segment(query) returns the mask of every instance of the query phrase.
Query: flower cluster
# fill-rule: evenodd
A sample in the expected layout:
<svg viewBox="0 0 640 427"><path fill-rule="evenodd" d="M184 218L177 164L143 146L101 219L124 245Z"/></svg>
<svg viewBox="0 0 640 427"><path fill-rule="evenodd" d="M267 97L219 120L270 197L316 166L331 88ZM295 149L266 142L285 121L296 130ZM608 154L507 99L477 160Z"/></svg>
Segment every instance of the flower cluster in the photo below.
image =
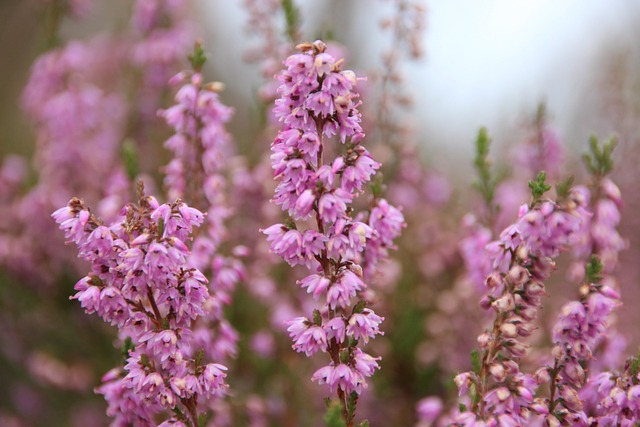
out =
<svg viewBox="0 0 640 427"><path fill-rule="evenodd" d="M363 137L355 88L357 80L353 71L341 70L342 61L337 61L327 53L323 41L298 45L301 53L290 56L284 63L286 68L277 76L281 83L274 113L285 126L273 142L271 159L275 178L279 183L273 200L293 218L285 224L275 224L264 230L272 250L292 266L305 265L312 273L297 283L316 299L322 298L324 305L311 318L299 317L289 322L288 330L294 343L292 348L309 356L319 351L330 353L330 363L316 372L311 379L321 384L327 384L338 396L345 408L344 416L350 419L354 416L346 411L346 396L354 392L359 395L366 386L366 379L379 367L377 358L368 355L356 346L359 341L365 342L381 333L379 326L383 319L361 301L353 302L367 286L362 279L362 269L357 262L362 252L372 239L379 239L380 245L390 246L403 221L400 211L381 200L370 216L369 224L353 219L350 205L380 166L360 144ZM344 148L331 162L324 163L324 154L334 148L325 145L325 139L336 135ZM306 229L299 228L296 221L314 219Z"/></svg>
<svg viewBox="0 0 640 427"><path fill-rule="evenodd" d="M619 304L619 295L613 289L608 286L597 283L585 283L581 289L582 295L580 301L572 301L564 305L553 331L553 339L555 346L553 350L554 360L553 366L545 366L538 371L538 377L543 381L551 381L551 395L545 402L548 409L545 414L548 420L560 420L564 423L575 425L581 423L587 423L587 416L583 409L583 400L578 393L582 390L588 378L587 373L583 367L591 359L593 349L607 329L609 316L614 308ZM595 258L586 268L593 269L596 262Z"/></svg>
<svg viewBox="0 0 640 427"><path fill-rule="evenodd" d="M187 246L193 228L202 225L205 215L181 202L160 205L155 198L144 195L141 190L139 205L129 204L123 208L118 219L108 226L101 223L79 199L72 199L67 206L59 209L52 215L69 241L77 244L79 257L91 263L90 272L75 285L76 294L72 298L77 299L88 314L96 313L106 322L119 328L121 339L128 343L126 365L109 372L104 378L104 383L98 390L109 402L108 414L116 418L116 422L145 426L151 424L157 414L165 410L172 412L171 422L182 422L194 426L198 425L198 398L201 402L223 394L226 388L224 366L214 363L203 364L203 352L196 346L191 327L197 318L206 314L211 298L207 289L207 280L198 269L190 266L188 259L190 252Z"/></svg>
<svg viewBox="0 0 640 427"><path fill-rule="evenodd" d="M587 392L581 393L581 398L594 400L598 403L595 409L595 414L587 419L582 425L623 426L632 426L637 424L640 417L640 380L639 375L640 360L637 356L626 361L624 369L620 374L614 374L610 372L603 372L590 378ZM587 417L583 416L582 421Z"/></svg>
<svg viewBox="0 0 640 427"><path fill-rule="evenodd" d="M578 259L584 259L592 255L597 257L603 265L603 273L611 274L617 266L619 252L626 247L627 243L621 236L617 228L621 219L622 198L619 187L609 178L603 177L596 183L593 192L583 186L577 187L586 203L592 205L593 216L583 225L583 239L575 246L574 253ZM574 266L575 270L573 276L579 280L584 273L584 269L580 268L579 260Z"/></svg>
<svg viewBox="0 0 640 427"><path fill-rule="evenodd" d="M629 387L633 386L633 374L618 383L625 391L618 389L612 394L613 386L606 386L610 373L600 372L604 365L616 366L621 358L606 354L602 355L595 352L610 346L615 340L622 340L612 322L611 313L620 303L620 296L612 274L616 266L619 251L626 246L617 229L620 219L620 209L622 201L618 187L606 175L611 169L610 152L615 144L613 140L600 148L592 142L591 155L587 155L587 165L594 181L591 190L582 186L575 189L579 197L592 207L593 215L583 224L581 240L575 245L574 252L578 259L572 268L572 275L582 282L579 301L571 301L563 307L553 331L554 351L554 365L541 368L543 375L549 379L551 392L548 401L549 417L571 424L615 423L619 425L633 419L634 407L627 408L624 401L613 397L627 394ZM585 268L578 270L579 260L589 258ZM608 359L593 364L596 358Z"/></svg>
<svg viewBox="0 0 640 427"><path fill-rule="evenodd" d="M494 311L496 316L492 329L480 335L478 341L483 352L477 371L460 374L455 378L460 394L466 394L472 389L470 412L463 412L454 419L454 425L485 425L482 420L492 420L502 425L526 425L531 419L532 414L544 412L534 397L538 383L534 377L520 371L519 362L527 351L527 346L522 340L531 335L536 326L535 321L541 305L541 297L546 294L544 282L549 276L555 265L553 260L576 241L582 223L589 214L578 198L570 197L560 203L544 200L535 201L532 207L525 205L521 207L518 221L503 231L498 240L487 245L487 250L492 258L494 271L486 278L487 293L480 302L483 307Z"/></svg>
<svg viewBox="0 0 640 427"><path fill-rule="evenodd" d="M395 249L394 240L399 237L403 229L406 225L403 215L399 209L392 205L386 199L376 199L374 206L369 213L367 224L375 231L367 241L366 250L364 251L363 268L365 276L370 279L374 277L380 261L388 258L388 253L389 249Z"/></svg>

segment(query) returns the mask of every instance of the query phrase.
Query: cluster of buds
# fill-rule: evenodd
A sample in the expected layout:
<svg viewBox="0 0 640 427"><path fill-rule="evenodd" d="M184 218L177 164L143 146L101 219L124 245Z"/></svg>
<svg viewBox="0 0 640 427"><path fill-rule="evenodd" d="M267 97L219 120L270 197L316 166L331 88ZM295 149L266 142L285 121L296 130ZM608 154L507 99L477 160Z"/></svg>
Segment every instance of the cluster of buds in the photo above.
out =
<svg viewBox="0 0 640 427"><path fill-rule="evenodd" d="M537 181L530 184L534 194L534 203L521 207L518 221L503 231L499 240L486 245L495 269L486 279L487 294L482 298L481 306L496 313L492 329L480 335L478 339L482 352L473 371L460 374L455 378L460 394L470 393L471 411L463 411L453 420L453 425L489 425L493 421L508 425L526 425L533 414L544 412L543 405L534 398L538 383L534 377L520 371L519 362L527 352L528 347L523 340L532 334L542 298L546 293L544 283L555 266L554 259L563 251L569 248L577 238L582 223L589 214L579 200L570 195L559 203L539 198L549 187L544 184L544 175L540 174Z"/></svg>
<svg viewBox="0 0 640 427"><path fill-rule="evenodd" d="M612 168L611 153L616 142L614 138L600 147L594 137L591 142L591 153L584 157L593 181L591 189L584 186L575 187L574 191L585 205L589 205L593 213L582 226L580 240L573 250L578 259L573 266L572 276L582 282L579 290L580 298L564 305L553 331L554 355L553 366L544 366L539 372L550 381L550 396L547 402L549 411L547 417L551 425L558 424L557 420L574 425L582 423L591 425L595 418L588 418L588 413L595 409L595 413L609 418L613 411L619 410L623 414L623 401L610 397L621 393L609 395L613 387L606 391L604 401L597 396L607 388L608 373L599 373L603 363L618 364L615 360L607 360L597 364L592 363L597 349L606 347L619 337L612 322L611 313L620 304L620 296L612 274L616 266L619 251L627 244L616 229L620 222L621 194L615 183L606 177ZM580 259L584 265L587 257L586 267L580 268Z"/></svg>
<svg viewBox="0 0 640 427"><path fill-rule="evenodd" d="M581 398L594 400L598 403L593 414L581 425L624 426L631 426L636 425L640 419L640 358L632 357L626 362L622 373L617 375L609 372L603 372L590 378L586 391L581 393Z"/></svg>
<svg viewBox="0 0 640 427"><path fill-rule="evenodd" d="M554 362L553 366L545 366L538 371L536 376L543 382L549 381L551 385L550 397L545 400L548 410L545 414L550 425L559 425L558 420L573 425L587 422L587 416L583 409L583 403L579 393L587 382L588 374L583 367L590 361L594 347L607 329L609 317L614 308L619 305L619 294L609 286L592 282L600 267L599 261L594 257L587 266L588 280L580 287L581 297L579 301L572 301L564 305L553 331L553 340L555 344L553 350Z"/></svg>

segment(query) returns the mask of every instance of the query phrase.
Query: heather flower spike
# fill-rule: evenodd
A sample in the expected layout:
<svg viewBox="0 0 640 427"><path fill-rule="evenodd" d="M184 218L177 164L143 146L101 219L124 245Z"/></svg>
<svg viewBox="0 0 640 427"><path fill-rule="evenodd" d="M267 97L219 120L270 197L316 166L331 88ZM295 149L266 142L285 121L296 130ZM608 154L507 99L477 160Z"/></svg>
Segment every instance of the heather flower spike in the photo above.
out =
<svg viewBox="0 0 640 427"><path fill-rule="evenodd" d="M637 419L639 407L631 402L638 396L633 370L627 369L613 386L610 373L602 371L603 366L615 364L614 360L597 360L601 358L615 359L598 354L618 338L611 316L614 309L621 305L618 287L612 274L617 264L617 253L627 245L617 230L620 214L620 200L618 187L606 176L614 168L611 154L616 143L615 137L601 146L595 137L590 140L591 155L584 155L585 164L592 177L591 188L582 187L578 189L581 198L587 202L593 214L583 226L581 243L575 247L574 252L578 258L571 270L582 270L575 276L582 278L578 293L580 298L564 305L553 329L554 355L553 366L544 366L549 383L550 393L546 402L549 414L564 423L591 425L624 425ZM628 399L613 398L624 394Z"/></svg>
<svg viewBox="0 0 640 427"><path fill-rule="evenodd" d="M303 264L311 273L297 283L321 304L309 317L299 317L289 322L288 330L293 341L293 348L310 356L316 353L327 353L330 362L314 373L311 380L326 385L338 398L342 420L349 427L353 426L358 397L367 386L367 380L379 367L379 357L374 357L361 350L360 345L381 334L380 325L383 320L363 300L362 293L367 287L360 264L363 252L373 240L380 241L377 255L384 256L403 223L402 214L382 199L371 213L367 224L355 218L351 205L380 167L361 144L364 134L361 129L357 85L358 79L352 71L342 69L343 62L329 55L322 40L296 46L300 52L284 60L285 68L277 77L280 82L274 113L284 125L272 145L272 165L278 185L273 201L290 214L288 224L276 224L262 230L271 244L271 250L292 266ZM333 154L335 158L327 159L326 154ZM337 141L329 145L334 136Z"/></svg>
<svg viewBox="0 0 640 427"><path fill-rule="evenodd" d="M533 203L521 207L518 221L505 229L497 241L489 243L486 248L491 260L493 270L486 278L486 292L480 303L484 308L495 313L495 319L491 328L478 337L482 353L474 371L459 374L455 379L460 394L469 398L471 402L471 408L464 407L452 421L453 425L529 425L542 409L534 397L538 384L535 377L520 370L520 362L527 352L528 346L524 341L536 327L535 320L541 307L542 297L546 294L544 282L555 267L554 259L578 240L580 228L589 215L582 200L576 195L566 200L552 201L542 197L551 187L546 183L544 173L540 173L535 181L530 182Z"/></svg>
<svg viewBox="0 0 640 427"><path fill-rule="evenodd" d="M221 360L236 354L238 335L224 315L223 308L231 303L233 290L236 284L244 275L244 268L237 258L224 255L219 247L229 239L226 221L232 214L227 198L227 175L229 170L225 160L229 158L233 150L230 136L224 127L231 118L234 110L220 102L218 93L223 86L219 82L205 83L201 71L207 59L201 43L196 42L192 53L189 57L193 70L182 71L171 79L171 83L181 85L175 96L175 104L159 113L173 130L173 134L165 143L165 147L172 153L172 157L165 169L165 187L170 198L189 201L195 208L206 213L202 228L194 232L190 263L211 278L208 291L212 294L211 306L206 321L194 328L195 336L212 359Z"/></svg>
<svg viewBox="0 0 640 427"><path fill-rule="evenodd" d="M118 218L106 226L77 197L52 214L69 241L77 244L79 257L91 263L90 272L75 285L76 294L70 298L78 300L88 314L97 313L106 322L117 327L126 344L125 364L108 372L103 378L103 384L95 390L108 401L107 415L114 417L114 425L154 426L159 417L164 417L164 425L180 425L196 427L204 404L225 394L226 367L216 363L205 363L204 354L193 337L192 327L198 318L206 314L211 304L206 278L198 269L190 266L188 244L194 229L202 224L203 214L181 202L160 205L155 198L145 195L140 185L138 205L130 204L123 207Z"/></svg>

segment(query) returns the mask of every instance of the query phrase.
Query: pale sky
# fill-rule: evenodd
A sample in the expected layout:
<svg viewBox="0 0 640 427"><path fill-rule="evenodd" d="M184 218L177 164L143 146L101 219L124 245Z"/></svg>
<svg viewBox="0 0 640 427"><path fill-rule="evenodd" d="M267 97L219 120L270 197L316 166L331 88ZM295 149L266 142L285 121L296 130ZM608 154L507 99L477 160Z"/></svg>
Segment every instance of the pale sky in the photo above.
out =
<svg viewBox="0 0 640 427"><path fill-rule="evenodd" d="M429 150L441 151L445 146L470 157L474 137L479 126L487 126L499 144L509 142L508 130L514 128L527 113L532 113L540 101L546 102L552 119L561 134L570 139L580 139L594 131L586 125L576 133L576 123L589 116L589 100L606 52L622 46L634 51L639 38L640 1L630 0L427 0L427 28L424 40L426 57L419 63L407 67L407 83L416 97L415 124ZM377 63L383 38L376 24L384 16L388 2L369 0L350 0L349 5L358 12L342 16L340 9L346 0L308 0L299 2L307 35L329 25L337 36L345 36L347 46L359 45L354 55L366 67ZM256 74L237 61L241 52L229 48L231 42L229 34L240 34L245 24L245 16L238 2L212 2L202 0L201 5L205 26L215 50L214 57L227 63L228 88L250 97L252 88L246 79L256 78ZM245 37L237 42L241 51L247 42Z"/></svg>
<svg viewBox="0 0 640 427"><path fill-rule="evenodd" d="M419 109L426 112L424 126L436 130L438 135L450 135L453 141L462 142L481 125L496 129L503 125L516 124L524 112L533 111L538 103L544 100L554 121L561 132L569 130L576 116L581 116L585 96L596 83L605 51L618 44L627 45L629 49L635 48L638 38L634 28L638 26L640 2L624 0L593 1L587 0L538 0L534 1L500 0L471 1L451 0L429 2L429 28L426 38L428 57L422 68L413 70L412 77L418 79L423 76L425 96L420 102ZM594 129L584 129L588 135Z"/></svg>

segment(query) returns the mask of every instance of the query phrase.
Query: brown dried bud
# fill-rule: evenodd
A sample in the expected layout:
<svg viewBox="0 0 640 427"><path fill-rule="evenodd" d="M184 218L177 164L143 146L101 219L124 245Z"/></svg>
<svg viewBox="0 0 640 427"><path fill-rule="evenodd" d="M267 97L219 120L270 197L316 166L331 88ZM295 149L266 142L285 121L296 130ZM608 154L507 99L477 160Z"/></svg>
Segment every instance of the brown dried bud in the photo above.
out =
<svg viewBox="0 0 640 427"><path fill-rule="evenodd" d="M204 87L204 89L209 91L218 93L223 91L225 88L225 84L221 82L213 82L207 83Z"/></svg>
<svg viewBox="0 0 640 427"><path fill-rule="evenodd" d="M295 49L302 52L306 52L312 50L314 46L312 43L308 42L304 42L297 45L296 45Z"/></svg>

